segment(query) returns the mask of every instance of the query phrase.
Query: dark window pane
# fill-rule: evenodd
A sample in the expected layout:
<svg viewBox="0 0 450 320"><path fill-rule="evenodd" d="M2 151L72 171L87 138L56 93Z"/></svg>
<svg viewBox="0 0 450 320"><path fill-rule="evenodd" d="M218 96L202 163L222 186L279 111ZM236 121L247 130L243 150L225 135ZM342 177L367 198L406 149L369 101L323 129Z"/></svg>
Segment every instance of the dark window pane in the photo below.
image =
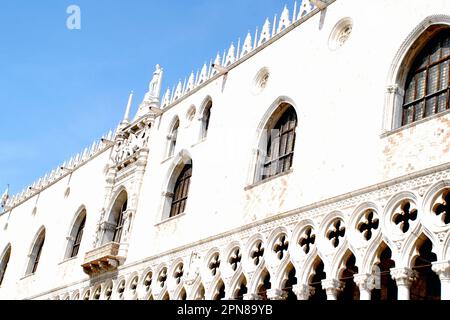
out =
<svg viewBox="0 0 450 320"><path fill-rule="evenodd" d="M427 117L433 114L434 114L435 110L436 102L436 98L434 97L432 98L427 100L426 102L426 106L425 117Z"/></svg>
<svg viewBox="0 0 450 320"><path fill-rule="evenodd" d="M448 98L448 93L446 92L442 94L438 97L438 105L437 112L441 112L446 110L447 106Z"/></svg>
<svg viewBox="0 0 450 320"><path fill-rule="evenodd" d="M297 118L293 107L290 105L277 122L274 127L266 129L270 132L267 143L267 150L266 155L263 161L263 173L262 178L263 180L287 171L291 168L292 164L291 160L295 141L295 129L297 125Z"/></svg>
<svg viewBox="0 0 450 320"><path fill-rule="evenodd" d="M436 65L436 66L430 68L429 70L427 82L427 95L434 93L437 91L438 84L439 66L440 65Z"/></svg>
<svg viewBox="0 0 450 320"><path fill-rule="evenodd" d="M439 90L442 90L447 88L449 84L449 61L447 60L441 64L440 70L439 83Z"/></svg>
<svg viewBox="0 0 450 320"><path fill-rule="evenodd" d="M448 98L447 89L449 85L450 36L450 29L445 29L433 37L417 57L408 77L405 88L404 107L402 124L405 125L443 111L447 109L448 103Z"/></svg>
<svg viewBox="0 0 450 320"><path fill-rule="evenodd" d="M188 196L190 184L190 180L192 173L192 165L186 165L183 169L178 178L175 185L174 192L174 196L172 200L171 210L170 213L170 217L173 217L182 213L185 211L186 204Z"/></svg>

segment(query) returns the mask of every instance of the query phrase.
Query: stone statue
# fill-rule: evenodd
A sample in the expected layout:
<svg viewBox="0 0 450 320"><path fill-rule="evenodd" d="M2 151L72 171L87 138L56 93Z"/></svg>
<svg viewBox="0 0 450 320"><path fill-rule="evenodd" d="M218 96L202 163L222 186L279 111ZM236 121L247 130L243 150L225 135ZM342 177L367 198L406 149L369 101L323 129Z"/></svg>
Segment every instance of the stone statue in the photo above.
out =
<svg viewBox="0 0 450 320"><path fill-rule="evenodd" d="M146 95L145 100L159 100L160 93L162 81L163 70L158 63L153 74L153 78L149 84L149 90Z"/></svg>

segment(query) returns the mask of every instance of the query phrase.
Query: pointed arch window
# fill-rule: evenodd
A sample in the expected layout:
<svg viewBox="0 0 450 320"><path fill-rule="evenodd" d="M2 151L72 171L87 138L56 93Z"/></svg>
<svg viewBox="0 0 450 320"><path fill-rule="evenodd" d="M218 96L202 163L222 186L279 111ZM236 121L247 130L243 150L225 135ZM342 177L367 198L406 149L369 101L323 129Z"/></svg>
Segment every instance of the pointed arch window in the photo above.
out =
<svg viewBox="0 0 450 320"><path fill-rule="evenodd" d="M178 118L172 128L171 132L168 137L168 144L169 142L168 151L168 157L170 157L174 155L175 150L177 142L178 132L180 124L180 123Z"/></svg>
<svg viewBox="0 0 450 320"><path fill-rule="evenodd" d="M297 119L297 115L294 108L291 105L285 104L278 109L285 110L278 116L278 120L273 116L269 123L271 122L275 125L269 125L263 138L265 143L262 144L267 147L261 151L263 152L261 167L261 174L257 177L260 180L265 180L272 177L290 170L293 163L294 150L296 137Z"/></svg>
<svg viewBox="0 0 450 320"><path fill-rule="evenodd" d="M450 81L449 73L450 49L450 27L438 32L425 46L417 56L413 63L408 75L405 87L405 96L403 105L402 124L404 126L449 109Z"/></svg>
<svg viewBox="0 0 450 320"><path fill-rule="evenodd" d="M27 270L27 275L33 274L37 271L41 256L43 248L45 241L45 230L43 230L39 235L36 240L31 253L30 256L29 264Z"/></svg>
<svg viewBox="0 0 450 320"><path fill-rule="evenodd" d="M188 197L190 184L190 180L192 176L192 165L187 163L182 170L175 184L173 195L173 198L171 206L170 217L174 217L181 214L185 212L186 205Z"/></svg>
<svg viewBox="0 0 450 320"><path fill-rule="evenodd" d="M84 211L81 221L78 226L78 227L73 244L72 243L72 248L70 256L72 258L77 256L80 248L84 230L85 225L86 221L86 215Z"/></svg>
<svg viewBox="0 0 450 320"><path fill-rule="evenodd" d="M8 246L8 247L5 253L1 259L0 262L0 286L1 286L7 269L10 258L11 252L11 246Z"/></svg>
<svg viewBox="0 0 450 320"><path fill-rule="evenodd" d="M104 228L104 232L102 238L102 245L113 242L116 243L121 243L123 232L125 222L127 218L131 218L126 216L128 208L128 194L126 190L122 190L119 194L115 200L110 212L109 217L107 221L103 222Z"/></svg>
<svg viewBox="0 0 450 320"><path fill-rule="evenodd" d="M123 204L120 211L117 222L114 232L113 242L120 243L122 235L124 223L124 214L127 209L127 201L128 203L127 199Z"/></svg>
<svg viewBox="0 0 450 320"><path fill-rule="evenodd" d="M202 133L201 138L204 139L207 137L210 123L211 112L212 106L212 101L209 101L206 106L203 113L202 122Z"/></svg>

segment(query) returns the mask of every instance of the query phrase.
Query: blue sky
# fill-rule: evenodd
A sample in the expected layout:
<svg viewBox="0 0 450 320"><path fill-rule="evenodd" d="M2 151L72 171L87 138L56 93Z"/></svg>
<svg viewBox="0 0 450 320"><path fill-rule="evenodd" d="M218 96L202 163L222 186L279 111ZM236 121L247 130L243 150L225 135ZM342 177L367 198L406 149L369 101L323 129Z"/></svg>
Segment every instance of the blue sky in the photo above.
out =
<svg viewBox="0 0 450 320"><path fill-rule="evenodd" d="M253 34L257 25L260 29L266 17L273 19L274 14L280 15L285 3L292 11L294 0L183 0L121 0L50 0L42 1L16 0L2 2L0 9L0 119L1 123L0 148L0 193L10 183L12 193L18 192L78 152L111 129L115 128L123 115L129 92L135 91L134 112L146 91L156 64L160 64L165 70L163 89L171 87L207 62L228 47L233 40L236 45L238 37L244 38L248 30ZM78 5L81 9L81 30L66 29L67 7L72 4Z"/></svg>

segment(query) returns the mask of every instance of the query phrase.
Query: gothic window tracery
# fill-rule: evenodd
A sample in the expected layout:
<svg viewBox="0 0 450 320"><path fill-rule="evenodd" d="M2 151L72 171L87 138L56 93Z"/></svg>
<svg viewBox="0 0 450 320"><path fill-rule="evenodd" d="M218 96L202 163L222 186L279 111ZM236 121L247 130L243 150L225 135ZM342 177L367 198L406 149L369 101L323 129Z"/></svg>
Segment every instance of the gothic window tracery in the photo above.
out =
<svg viewBox="0 0 450 320"><path fill-rule="evenodd" d="M372 210L367 210L364 214L362 219L357 228L360 233L362 234L365 239L365 240L369 241L372 237L374 232L379 229L379 220L376 216L374 211Z"/></svg>
<svg viewBox="0 0 450 320"><path fill-rule="evenodd" d="M331 242L334 248L337 248L341 242L341 238L344 238L346 231L346 229L344 225L342 220L338 219L332 224L332 225L327 233L327 237Z"/></svg>
<svg viewBox="0 0 450 320"><path fill-rule="evenodd" d="M242 256L241 251L240 253L240 248L236 248L231 255L229 259L229 262L233 271L236 271L240 265L241 264Z"/></svg>
<svg viewBox="0 0 450 320"><path fill-rule="evenodd" d="M206 106L203 113L202 122L202 131L201 138L204 139L207 137L209 129L211 114L212 105L212 101L209 101Z"/></svg>
<svg viewBox="0 0 450 320"><path fill-rule="evenodd" d="M297 116L295 110L291 105L284 104L280 106L281 109L286 108L274 125L267 127L262 139L266 139L265 143L266 149L265 147L262 163L261 176L256 178L264 180L285 172L291 169L293 162L297 123Z"/></svg>
<svg viewBox="0 0 450 320"><path fill-rule="evenodd" d="M211 259L208 265L208 266L211 271L212 276L214 276L218 273L220 266L221 263L219 253L215 253Z"/></svg>
<svg viewBox="0 0 450 320"><path fill-rule="evenodd" d="M436 216L440 218L442 222L446 225L450 224L450 189L448 189L443 192L440 202L438 200L437 202L433 208L433 211Z"/></svg>
<svg viewBox="0 0 450 320"><path fill-rule="evenodd" d="M414 207L414 203L413 205L411 201L408 200L404 200L401 204L398 211L396 211L393 217L393 221L399 228L402 232L403 233L407 233L410 229L412 223L417 220L418 215L418 211Z"/></svg>
<svg viewBox="0 0 450 320"><path fill-rule="evenodd" d="M7 269L10 258L11 252L11 246L9 245L3 256L0 261L0 286L1 286L4 279L5 274Z"/></svg>
<svg viewBox="0 0 450 320"><path fill-rule="evenodd" d="M449 73L450 51L450 29L444 29L436 34L426 45L423 50L419 53L411 67L405 86L405 96L403 106L402 125L407 125L422 119L449 109L449 96L450 80Z"/></svg>
<svg viewBox="0 0 450 320"><path fill-rule="evenodd" d="M81 214L81 220L79 223L76 223L73 229L74 236L73 242L71 248L71 252L69 257L72 258L77 256L80 248L84 230L85 225L86 221L86 213L84 210ZM77 233L74 233L75 229Z"/></svg>
<svg viewBox="0 0 450 320"><path fill-rule="evenodd" d="M302 237L301 237L299 241L299 245L301 246L303 251L305 254L309 254L310 251L314 245L316 240L316 236L313 231L312 227L308 227L304 232Z"/></svg>
<svg viewBox="0 0 450 320"><path fill-rule="evenodd" d="M117 222L114 233L113 242L120 243L122 235L124 223L124 214L127 209L127 205L128 203L126 199L125 202L123 204L118 217Z"/></svg>
<svg viewBox="0 0 450 320"><path fill-rule="evenodd" d="M255 245L253 249L250 254L251 259L254 261L255 266L258 266L260 263L264 255L264 247L262 241L258 241Z"/></svg>
<svg viewBox="0 0 450 320"><path fill-rule="evenodd" d="M45 242L45 229L43 229L40 233L36 240L31 253L30 256L29 264L27 270L27 275L32 274L34 274L37 270L40 260L42 252L43 247Z"/></svg>
<svg viewBox="0 0 450 320"><path fill-rule="evenodd" d="M190 182L192 175L192 165L187 163L184 167L178 177L174 187L173 196L170 213L169 217L174 217L181 214L185 212L187 202L189 193Z"/></svg>
<svg viewBox="0 0 450 320"><path fill-rule="evenodd" d="M177 119L171 130L171 131L168 137L168 144L169 142L168 151L168 157L170 157L174 155L175 150L177 142L178 134L178 132L180 124L179 120Z"/></svg>

